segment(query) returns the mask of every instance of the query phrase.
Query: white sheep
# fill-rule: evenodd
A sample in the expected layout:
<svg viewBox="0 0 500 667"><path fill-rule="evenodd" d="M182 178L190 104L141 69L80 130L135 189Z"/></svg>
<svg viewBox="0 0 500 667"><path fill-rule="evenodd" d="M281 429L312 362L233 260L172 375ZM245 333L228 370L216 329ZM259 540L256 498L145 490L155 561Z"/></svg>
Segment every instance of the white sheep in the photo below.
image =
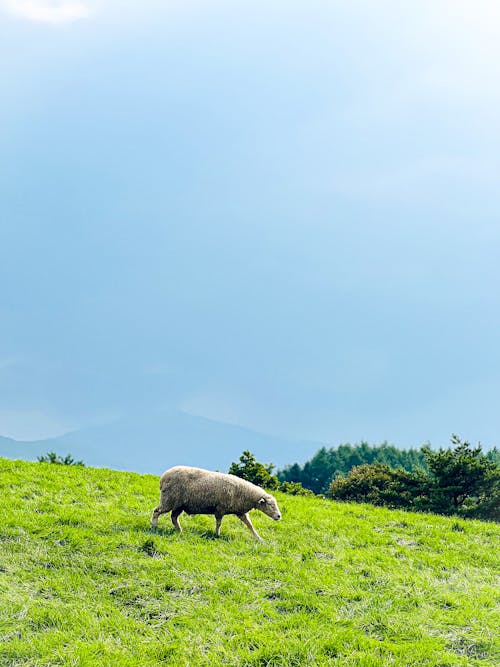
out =
<svg viewBox="0 0 500 667"><path fill-rule="evenodd" d="M190 515L201 514L214 514L216 521L216 535L220 536L220 529L223 516L227 514L235 514L249 529L257 540L262 539L256 531L248 515L250 509L258 509L277 521L282 517L275 498L263 489L237 476L186 466L176 466L163 473L160 480L160 504L154 509L151 521L151 529L156 531L159 516L171 511L171 520L177 531L182 531L178 518L183 511Z"/></svg>

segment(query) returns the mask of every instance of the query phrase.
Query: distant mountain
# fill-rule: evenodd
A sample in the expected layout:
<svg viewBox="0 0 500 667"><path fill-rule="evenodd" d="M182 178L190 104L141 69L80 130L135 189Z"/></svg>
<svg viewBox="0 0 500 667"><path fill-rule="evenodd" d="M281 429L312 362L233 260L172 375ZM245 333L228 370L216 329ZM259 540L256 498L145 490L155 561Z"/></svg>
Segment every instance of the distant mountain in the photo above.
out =
<svg viewBox="0 0 500 667"><path fill-rule="evenodd" d="M86 465L116 469L158 474L168 467L179 464L192 465L226 471L232 461L236 461L243 450L248 449L262 462L270 462L280 466L309 458L321 447L319 443L281 438L256 432L246 428L191 415L177 410L149 411L133 417L126 417L108 424L81 429L55 438L26 442L0 437L0 456L28 460L36 460L37 456L53 451L63 456L69 453L76 459L82 459Z"/></svg>
<svg viewBox="0 0 500 667"><path fill-rule="evenodd" d="M46 453L46 449L47 445L44 443L49 443L49 448L52 447L53 440L29 441L19 441L8 437L0 436L0 457L15 459L20 459L30 461L36 460L39 455Z"/></svg>

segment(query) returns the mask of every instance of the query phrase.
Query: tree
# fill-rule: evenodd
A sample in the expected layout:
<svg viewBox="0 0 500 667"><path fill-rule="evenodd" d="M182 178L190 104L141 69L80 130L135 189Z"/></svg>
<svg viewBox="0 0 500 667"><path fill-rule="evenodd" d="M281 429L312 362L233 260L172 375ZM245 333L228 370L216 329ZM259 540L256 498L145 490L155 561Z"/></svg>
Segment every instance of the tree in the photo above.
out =
<svg viewBox="0 0 500 667"><path fill-rule="evenodd" d="M82 461L75 461L69 453L63 458L52 451L50 451L45 455L37 457L38 462L45 462L53 464L63 465L86 466Z"/></svg>
<svg viewBox="0 0 500 667"><path fill-rule="evenodd" d="M278 490L291 495L314 495L314 493L297 482L280 482L276 476L272 474L274 468L274 464L265 464L258 462L253 454L246 449L239 458L239 463L232 462L228 472L269 490Z"/></svg>
<svg viewBox="0 0 500 667"><path fill-rule="evenodd" d="M232 462L228 472L264 488L274 490L279 487L279 482L277 477L271 474L274 468L274 464L265 464L258 462L253 454L246 449L239 458L239 463Z"/></svg>
<svg viewBox="0 0 500 667"><path fill-rule="evenodd" d="M435 452L427 448L423 448L431 478L430 508L434 511L445 514L460 514L490 518L499 518L499 511L500 499L499 493L500 477L500 468L498 464L482 452L481 444L473 448L468 441L463 441L456 435L452 435L451 441L455 448Z"/></svg>

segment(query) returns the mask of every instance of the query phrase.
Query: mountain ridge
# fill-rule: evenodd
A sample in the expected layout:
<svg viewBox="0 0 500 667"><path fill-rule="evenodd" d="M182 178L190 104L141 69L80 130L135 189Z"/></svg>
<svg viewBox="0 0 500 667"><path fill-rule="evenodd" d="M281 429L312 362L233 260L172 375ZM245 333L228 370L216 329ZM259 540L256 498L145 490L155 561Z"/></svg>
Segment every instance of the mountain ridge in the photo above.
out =
<svg viewBox="0 0 500 667"><path fill-rule="evenodd" d="M298 460L305 460L321 447L322 443L291 439L258 432L243 426L230 424L172 409L146 411L137 415L123 417L108 423L86 427L55 437L31 441L20 441L0 435L0 456L32 460L49 451L55 451L61 455L71 454L73 458L83 460L86 465L147 473L161 473L165 468L178 464L193 465L224 470L237 459L243 450L249 449L260 460L272 463L280 467Z"/></svg>

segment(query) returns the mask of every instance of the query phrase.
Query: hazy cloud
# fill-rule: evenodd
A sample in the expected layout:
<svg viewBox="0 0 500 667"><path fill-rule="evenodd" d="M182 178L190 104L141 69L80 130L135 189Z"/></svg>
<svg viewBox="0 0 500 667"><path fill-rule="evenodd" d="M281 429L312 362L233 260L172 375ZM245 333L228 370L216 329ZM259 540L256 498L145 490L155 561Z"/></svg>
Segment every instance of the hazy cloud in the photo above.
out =
<svg viewBox="0 0 500 667"><path fill-rule="evenodd" d="M7 0L4 4L9 12L17 17L32 21L55 24L59 24L73 22L88 16L90 12L89 8L85 3L71 0L67 1L33 0Z"/></svg>

